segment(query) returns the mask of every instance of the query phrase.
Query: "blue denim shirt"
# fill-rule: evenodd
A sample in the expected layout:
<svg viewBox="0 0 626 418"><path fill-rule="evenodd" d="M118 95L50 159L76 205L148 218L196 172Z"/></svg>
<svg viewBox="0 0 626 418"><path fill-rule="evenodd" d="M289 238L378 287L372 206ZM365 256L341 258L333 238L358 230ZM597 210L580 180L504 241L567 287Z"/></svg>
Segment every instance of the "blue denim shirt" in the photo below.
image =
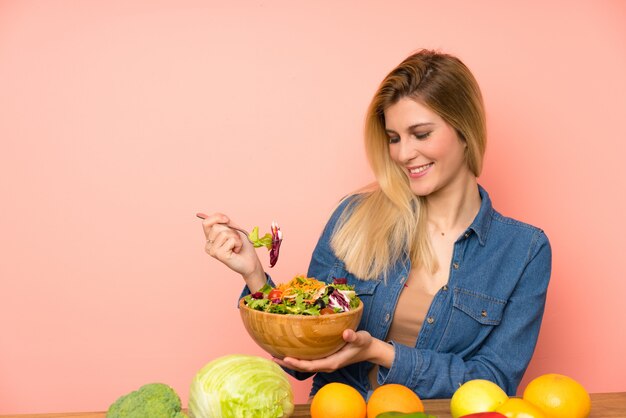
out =
<svg viewBox="0 0 626 418"><path fill-rule="evenodd" d="M435 295L414 347L392 342L396 355L390 368L380 367L377 378L379 384L398 383L410 387L422 398L449 398L462 383L472 379L486 379L495 382L510 395L514 395L534 351L541 323L551 269L551 250L549 242L543 231L530 225L503 216L494 210L487 192L479 186L482 201L479 212L470 227L455 241L448 282ZM308 276L329 282L335 277L346 277L364 303L364 312L358 328L367 331L375 338L386 340L398 299L411 267L409 259L400 260L392 269L387 280L360 280L346 270L344 263L336 257L330 246L330 239L337 220L352 198L347 198L335 211L326 226L314 251L308 272ZM367 377L373 363L359 362L330 373L315 373L311 395L328 382L341 382L354 386L366 399L372 391ZM310 374L288 371L298 379L308 378Z"/></svg>

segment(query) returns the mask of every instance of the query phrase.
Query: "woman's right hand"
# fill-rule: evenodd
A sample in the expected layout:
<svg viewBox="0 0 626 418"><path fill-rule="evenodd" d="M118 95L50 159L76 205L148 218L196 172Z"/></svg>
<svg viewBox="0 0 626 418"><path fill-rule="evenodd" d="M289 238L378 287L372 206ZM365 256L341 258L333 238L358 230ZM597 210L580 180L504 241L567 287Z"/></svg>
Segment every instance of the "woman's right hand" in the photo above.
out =
<svg viewBox="0 0 626 418"><path fill-rule="evenodd" d="M206 241L205 251L212 257L220 261L234 271L242 275L251 291L255 291L262 287L266 280L264 270L253 246L245 236L240 232L228 226L231 221L226 215L219 213L214 213L206 217L202 223Z"/></svg>

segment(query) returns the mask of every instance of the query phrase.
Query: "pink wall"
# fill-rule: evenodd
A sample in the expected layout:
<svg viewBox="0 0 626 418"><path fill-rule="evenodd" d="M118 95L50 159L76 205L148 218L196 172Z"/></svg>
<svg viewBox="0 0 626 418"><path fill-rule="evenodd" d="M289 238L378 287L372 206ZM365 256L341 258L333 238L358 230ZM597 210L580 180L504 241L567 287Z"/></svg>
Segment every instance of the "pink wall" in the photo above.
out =
<svg viewBox="0 0 626 418"><path fill-rule="evenodd" d="M626 390L626 341L624 212L626 75L626 3L619 1L496 2L332 1L315 2L127 1L76 2L69 1L0 1L0 413L103 410L121 394L153 380L169 383L187 400L190 380L201 365L221 355L237 352L264 355L245 334L235 306L241 280L205 255L197 211L227 211L240 225L267 227L272 219L279 220L286 236L280 264L271 272L279 282L306 271L310 252L333 204L345 193L371 180L360 139L364 111L378 82L400 60L419 47L439 48L463 57L481 82L488 110L490 136L485 170L481 180L502 212L543 227L553 243L554 269L540 343L525 380L545 372L567 373L595 392ZM310 382L294 383L298 401L304 401Z"/></svg>

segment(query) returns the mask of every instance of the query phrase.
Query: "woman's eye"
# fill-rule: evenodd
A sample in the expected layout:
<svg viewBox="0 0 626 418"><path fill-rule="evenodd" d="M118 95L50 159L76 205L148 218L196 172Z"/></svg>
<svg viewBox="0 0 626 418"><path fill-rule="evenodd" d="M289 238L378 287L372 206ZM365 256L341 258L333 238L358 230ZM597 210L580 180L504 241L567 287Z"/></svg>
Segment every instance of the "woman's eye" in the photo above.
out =
<svg viewBox="0 0 626 418"><path fill-rule="evenodd" d="M388 140L390 144L397 143L401 140L400 139L399 137L389 137Z"/></svg>
<svg viewBox="0 0 626 418"><path fill-rule="evenodd" d="M419 140L423 140L429 137L431 133L430 130L429 132L421 133L415 133L414 136Z"/></svg>

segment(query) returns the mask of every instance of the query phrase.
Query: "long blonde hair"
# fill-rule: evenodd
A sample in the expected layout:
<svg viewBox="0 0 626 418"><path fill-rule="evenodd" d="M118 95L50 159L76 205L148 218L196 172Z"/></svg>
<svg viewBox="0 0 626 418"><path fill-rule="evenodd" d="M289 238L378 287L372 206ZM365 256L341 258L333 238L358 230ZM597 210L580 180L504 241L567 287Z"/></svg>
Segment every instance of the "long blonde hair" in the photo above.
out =
<svg viewBox="0 0 626 418"><path fill-rule="evenodd" d="M467 166L475 176L480 174L486 143L486 127L484 107L479 86L469 69L456 57L428 50L421 50L407 58L387 75L376 92L368 109L365 122L365 149L371 167L377 181L373 186L360 189L358 198L353 200L339 221L331 239L331 245L336 254L345 264L348 271L364 280L386 277L390 268L406 254L414 267L421 265L432 273L438 269L427 231L425 198L413 195L406 175L390 156L384 116L385 109L406 97L413 99L426 106L436 113L457 131L460 138L466 142L465 155Z"/></svg>

